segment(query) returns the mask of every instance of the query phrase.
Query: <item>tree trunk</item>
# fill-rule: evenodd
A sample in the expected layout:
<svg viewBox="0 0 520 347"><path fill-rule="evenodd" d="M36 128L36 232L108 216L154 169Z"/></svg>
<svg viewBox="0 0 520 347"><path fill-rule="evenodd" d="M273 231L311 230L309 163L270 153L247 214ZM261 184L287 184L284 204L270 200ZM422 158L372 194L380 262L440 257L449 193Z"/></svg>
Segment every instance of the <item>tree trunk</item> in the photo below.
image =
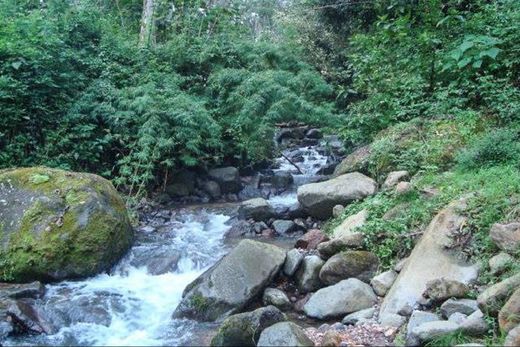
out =
<svg viewBox="0 0 520 347"><path fill-rule="evenodd" d="M143 6L141 24L139 40L140 47L147 47L151 46L154 42L155 29L154 24L155 0L143 0Z"/></svg>

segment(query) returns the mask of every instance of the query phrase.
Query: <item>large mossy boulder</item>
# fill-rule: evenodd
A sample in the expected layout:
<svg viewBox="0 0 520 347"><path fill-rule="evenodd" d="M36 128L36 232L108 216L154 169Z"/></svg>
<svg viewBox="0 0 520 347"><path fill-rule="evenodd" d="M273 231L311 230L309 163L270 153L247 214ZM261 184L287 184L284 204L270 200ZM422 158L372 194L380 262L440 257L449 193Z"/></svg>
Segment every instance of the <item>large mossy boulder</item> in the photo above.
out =
<svg viewBox="0 0 520 347"><path fill-rule="evenodd" d="M185 288L182 300L173 314L174 318L189 318L204 321L214 321L221 320L244 309L250 302L261 294L279 272L285 261L286 253L282 248L269 244L251 240L243 240L226 256Z"/></svg>
<svg viewBox="0 0 520 347"><path fill-rule="evenodd" d="M113 266L130 247L133 240L133 232L124 203L110 182L96 175L84 173L78 173L40 167L4 170L0 171L0 268L0 280L23 282L36 280L45 281L53 281L91 276L108 269Z"/></svg>

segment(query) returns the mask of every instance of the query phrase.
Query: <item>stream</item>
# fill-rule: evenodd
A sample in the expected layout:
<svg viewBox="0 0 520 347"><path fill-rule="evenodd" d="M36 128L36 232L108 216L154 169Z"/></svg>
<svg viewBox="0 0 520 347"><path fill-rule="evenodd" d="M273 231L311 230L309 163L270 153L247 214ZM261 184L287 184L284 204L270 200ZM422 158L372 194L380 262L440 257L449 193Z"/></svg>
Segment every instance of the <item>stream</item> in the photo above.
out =
<svg viewBox="0 0 520 347"><path fill-rule="evenodd" d="M154 232L138 232L135 244L129 252L109 274L104 274L78 281L68 281L46 285L46 294L37 305L50 323L50 334L12 337L2 343L7 346L30 345L135 345L200 345L209 343L209 335L217 325L170 318L180 301L183 289L225 254L230 246L224 242L224 233L231 228L228 222L234 212L228 207L208 205L161 212L161 218L155 218ZM279 170L292 172L294 184L287 192L269 197L271 204L277 207L288 207L297 202L296 195L297 186L315 179L317 171L327 163L327 157L319 154L312 146L298 149L303 153L303 159L298 165L302 174L284 158L278 158ZM172 264L176 264L174 271L160 271Z"/></svg>

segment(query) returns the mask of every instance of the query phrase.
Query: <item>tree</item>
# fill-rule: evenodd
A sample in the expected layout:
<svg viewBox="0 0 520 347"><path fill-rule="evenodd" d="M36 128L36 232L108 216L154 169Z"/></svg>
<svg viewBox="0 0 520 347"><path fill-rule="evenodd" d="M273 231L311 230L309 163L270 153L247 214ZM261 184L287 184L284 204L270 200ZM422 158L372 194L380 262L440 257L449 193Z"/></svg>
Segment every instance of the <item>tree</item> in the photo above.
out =
<svg viewBox="0 0 520 347"><path fill-rule="evenodd" d="M143 5L141 23L140 30L139 43L141 47L149 47L155 43L155 17L155 0L143 0Z"/></svg>

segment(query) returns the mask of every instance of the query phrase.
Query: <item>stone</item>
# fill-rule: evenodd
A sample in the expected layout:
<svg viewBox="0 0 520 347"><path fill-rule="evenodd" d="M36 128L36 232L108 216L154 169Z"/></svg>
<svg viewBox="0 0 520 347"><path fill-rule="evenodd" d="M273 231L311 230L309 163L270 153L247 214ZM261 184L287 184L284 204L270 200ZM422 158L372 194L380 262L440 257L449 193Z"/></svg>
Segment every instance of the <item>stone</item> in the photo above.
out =
<svg viewBox="0 0 520 347"><path fill-rule="evenodd" d="M272 218L276 215L274 208L270 205L268 201L262 198L255 198L242 202L239 208L238 213L239 218L244 219L252 219L256 221L263 221L265 222Z"/></svg>
<svg viewBox="0 0 520 347"><path fill-rule="evenodd" d="M375 293L379 296L385 296L388 290L390 289L398 274L394 270L389 270L374 277L370 282Z"/></svg>
<svg viewBox="0 0 520 347"><path fill-rule="evenodd" d="M429 281L426 285L426 289L423 294L424 297L429 298L437 302L446 300L450 298L461 298L467 295L469 291L469 287L465 284L456 280L452 280L443 278L440 278Z"/></svg>
<svg viewBox="0 0 520 347"><path fill-rule="evenodd" d="M274 306L267 306L255 310L251 312L247 312L233 315L225 319L220 326L216 334L211 341L211 346L250 346L254 347L258 341L262 331L270 326L287 320L284 314Z"/></svg>
<svg viewBox="0 0 520 347"><path fill-rule="evenodd" d="M275 220L272 224L273 229L280 235L285 235L293 232L296 230L297 226L293 221L289 220Z"/></svg>
<svg viewBox="0 0 520 347"><path fill-rule="evenodd" d="M504 305L500 310L498 316L499 325L501 330L507 332L515 327L520 324L520 289L516 289Z"/></svg>
<svg viewBox="0 0 520 347"><path fill-rule="evenodd" d="M232 224L231 228L227 230L224 234L224 238L226 239L235 238L239 238L245 236L249 234L253 231L253 226L250 222L243 220L238 220Z"/></svg>
<svg viewBox="0 0 520 347"><path fill-rule="evenodd" d="M423 343L430 341L434 339L449 335L455 332L459 329L459 325L453 322L447 321L433 321L424 323L416 327L412 330L412 334L417 337L420 342Z"/></svg>
<svg viewBox="0 0 520 347"><path fill-rule="evenodd" d="M382 186L383 189L387 189L396 186L399 182L407 180L409 178L409 174L408 171L394 171L389 173L387 177Z"/></svg>
<svg viewBox="0 0 520 347"><path fill-rule="evenodd" d="M290 277L294 275L304 258L304 254L302 253L297 249L292 249L287 252L287 254L283 269L284 274Z"/></svg>
<svg viewBox="0 0 520 347"><path fill-rule="evenodd" d="M315 139L319 139L323 138L323 135L320 129L313 128L308 130L305 135L308 138Z"/></svg>
<svg viewBox="0 0 520 347"><path fill-rule="evenodd" d="M520 325L516 327L509 331L504 342L504 346L507 347L515 347L520 346Z"/></svg>
<svg viewBox="0 0 520 347"><path fill-rule="evenodd" d="M134 235L125 204L111 183L107 180L94 174L71 172L41 167L10 169L0 171L0 201L6 201L6 204L0 204L0 220L3 226L0 230L0 251L4 257L0 265L0 274L10 273L10 280L15 282L44 281L55 281L88 277L110 269L126 253L133 243Z"/></svg>
<svg viewBox="0 0 520 347"><path fill-rule="evenodd" d="M397 329L404 325L406 322L406 317L396 314L390 313L379 317L379 321L382 326L387 327L397 328Z"/></svg>
<svg viewBox="0 0 520 347"><path fill-rule="evenodd" d="M283 128L279 130L275 136L276 141L280 143L282 140L287 139L295 139L300 140L304 138L306 133L307 129L306 127L293 127L289 128Z"/></svg>
<svg viewBox="0 0 520 347"><path fill-rule="evenodd" d="M341 316L364 309L372 307L376 303L377 298L372 289L369 285L355 278L352 278L342 281L334 285L320 289L313 295L310 298L304 307L304 311L307 316L320 319L326 319Z"/></svg>
<svg viewBox="0 0 520 347"><path fill-rule="evenodd" d="M263 295L262 300L263 304L267 306L267 305L271 305L281 309L289 309L292 305L290 301L285 292L279 289L275 288L266 288Z"/></svg>
<svg viewBox="0 0 520 347"><path fill-rule="evenodd" d="M209 181L205 181L202 186L203 191L207 193L211 198L216 199L220 198L222 194L221 191L220 186L217 182L210 180Z"/></svg>
<svg viewBox="0 0 520 347"><path fill-rule="evenodd" d="M294 179L291 173L287 171L277 171L272 178L271 181L272 186L277 189L285 189L289 187L293 184Z"/></svg>
<svg viewBox="0 0 520 347"><path fill-rule="evenodd" d="M322 338L322 340L320 346L327 347L335 347L340 346L342 339L340 332L331 329L331 330L326 331Z"/></svg>
<svg viewBox="0 0 520 347"><path fill-rule="evenodd" d="M408 259L409 258L404 258L400 260L394 265L394 270L399 273L404 267L405 266Z"/></svg>
<svg viewBox="0 0 520 347"><path fill-rule="evenodd" d="M354 230L364 225L368 216L368 211L364 209L357 213L348 217L338 226L333 230L333 238L340 238L347 237L355 233Z"/></svg>
<svg viewBox="0 0 520 347"><path fill-rule="evenodd" d="M478 310L469 315L460 325L461 332L467 335L474 336L481 336L487 333L489 328L488 324L485 319L482 311Z"/></svg>
<svg viewBox="0 0 520 347"><path fill-rule="evenodd" d="M0 283L0 299L3 298L17 299L26 298L37 299L42 297L45 293L45 286L41 282L35 281L28 283Z"/></svg>
<svg viewBox="0 0 520 347"><path fill-rule="evenodd" d="M321 258L315 255L305 256L300 267L296 273L296 282L299 290L304 293L314 291L322 287L322 283L319 277L320 271L322 267L325 263Z"/></svg>
<svg viewBox="0 0 520 347"><path fill-rule="evenodd" d="M359 249L363 247L364 243L364 234L356 232L344 237L338 238L334 238L328 241L320 243L317 248L318 251L322 257L322 258L327 259L336 254L342 251L350 249Z"/></svg>
<svg viewBox="0 0 520 347"><path fill-rule="evenodd" d="M295 244L295 248L299 248L309 250L316 249L318 245L324 242L329 240L329 237L322 232L321 230L317 229L311 229L298 239Z"/></svg>
<svg viewBox="0 0 520 347"><path fill-rule="evenodd" d="M23 298L18 300L17 300L10 305L7 310L7 315L17 328L17 330L21 330L24 333L48 334L55 333L57 329L53 326L48 318L42 310L35 303L34 299Z"/></svg>
<svg viewBox="0 0 520 347"><path fill-rule="evenodd" d="M411 183L409 182L400 182L396 185L395 190L396 194L400 194L399 195L408 193L408 192L412 191L413 187Z"/></svg>
<svg viewBox="0 0 520 347"><path fill-rule="evenodd" d="M342 205L338 204L333 207L332 214L333 217L336 218L340 216L342 216L341 215L345 209L346 208Z"/></svg>
<svg viewBox="0 0 520 347"><path fill-rule="evenodd" d="M242 240L234 249L185 288L181 301L173 314L173 318L187 318L205 321L213 321L222 319L239 312L261 293L280 271L285 261L286 252L280 247L252 240Z"/></svg>
<svg viewBox="0 0 520 347"><path fill-rule="evenodd" d="M371 155L371 146L364 146L357 149L353 152L348 155L338 165L334 171L334 176L339 176L348 173L358 171L362 172L366 172L368 167L370 155Z"/></svg>
<svg viewBox="0 0 520 347"><path fill-rule="evenodd" d="M478 310L478 305L476 300L466 299L448 299L441 305L440 310L443 316L447 318L451 316L453 313L458 312L467 315L469 315Z"/></svg>
<svg viewBox="0 0 520 347"><path fill-rule="evenodd" d="M345 251L337 254L328 259L321 269L319 277L324 284L334 284L348 278L356 278L365 282L369 282L376 272L379 266L379 261L376 255L370 252L364 251Z"/></svg>
<svg viewBox="0 0 520 347"><path fill-rule="evenodd" d="M415 307L426 289L427 283L433 280L443 278L450 280L454 280L467 284L475 280L478 275L478 266L462 261L456 249L447 249L446 246L451 244L451 234L458 231L466 222L466 218L460 214L467 206L464 199L449 204L445 209L441 210L428 226L420 240L416 244L404 266L385 298L381 306L381 313L396 313L406 306Z"/></svg>
<svg viewBox="0 0 520 347"><path fill-rule="evenodd" d="M294 323L290 322L279 322L265 329L261 332L257 346L314 346L314 344L300 327Z"/></svg>
<svg viewBox="0 0 520 347"><path fill-rule="evenodd" d="M420 342L417 336L412 333L413 329L427 322L433 322L438 321L441 319L434 313L416 310L414 310L411 315L407 325L406 342L406 346L419 346Z"/></svg>
<svg viewBox="0 0 520 347"><path fill-rule="evenodd" d="M510 255L504 252L500 252L500 253L490 258L489 263L490 273L493 275L498 275L504 272L510 265L514 263L514 258Z"/></svg>
<svg viewBox="0 0 520 347"><path fill-rule="evenodd" d="M208 174L210 178L218 183L222 194L234 193L238 193L242 188L242 183L241 183L238 169L234 167L223 167L209 170Z"/></svg>
<svg viewBox="0 0 520 347"><path fill-rule="evenodd" d="M165 192L171 197L184 197L195 194L195 187L196 175L194 172L187 170L182 170L173 174L173 182L166 186Z"/></svg>
<svg viewBox="0 0 520 347"><path fill-rule="evenodd" d="M362 199L377 192L377 183L372 179L360 173L355 172L339 176L329 180L317 183L312 183L300 186L297 191L297 196L298 200L311 216L320 219L326 219L332 217L332 208L336 205L340 204L345 205L354 201Z"/></svg>
<svg viewBox="0 0 520 347"><path fill-rule="evenodd" d="M477 297L477 301L480 309L484 312L492 314L498 313L503 303L513 292L517 287L520 287L520 273L519 273L489 287Z"/></svg>
<svg viewBox="0 0 520 347"><path fill-rule="evenodd" d="M454 312L453 314L449 316L448 320L455 323L460 325L463 322L467 319L467 315L464 314L459 312Z"/></svg>
<svg viewBox="0 0 520 347"><path fill-rule="evenodd" d="M520 249L520 222L512 222L514 223L503 224L497 223L492 226L489 234L494 243L502 250L506 251L515 252Z"/></svg>
<svg viewBox="0 0 520 347"><path fill-rule="evenodd" d="M375 312L375 308L372 307L370 308L365 309L349 314L343 318L342 323L346 325L354 325L361 319L370 319L374 317Z"/></svg>

